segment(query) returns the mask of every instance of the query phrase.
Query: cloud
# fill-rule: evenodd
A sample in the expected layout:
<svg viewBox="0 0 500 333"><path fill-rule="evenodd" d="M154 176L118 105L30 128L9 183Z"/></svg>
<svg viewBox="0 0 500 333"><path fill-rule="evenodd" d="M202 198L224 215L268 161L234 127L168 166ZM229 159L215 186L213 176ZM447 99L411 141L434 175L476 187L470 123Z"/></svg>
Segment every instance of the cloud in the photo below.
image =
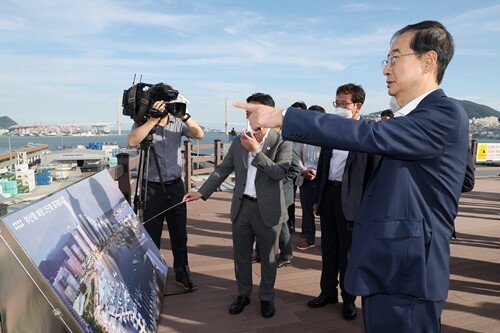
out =
<svg viewBox="0 0 500 333"><path fill-rule="evenodd" d="M226 98L238 101L256 91L270 92L281 106L310 97L309 103L328 105L337 86L347 82L361 83L367 92L366 112L378 111L388 105L379 63L387 53L391 34L405 24L428 16L428 0L423 3L385 3L373 5L366 1L345 6L321 0L313 6L299 7L299 1L290 1L286 6L261 0L250 3L230 2L154 0L111 0L91 1L33 0L29 1L5 0L0 15L0 67L2 74L0 85L1 113L14 114L18 122L29 122L43 113L45 119L86 122L116 119L117 100L132 83L134 73L148 83L164 82L171 84L191 101L190 110L200 110L199 118L216 119L224 108ZM440 17L454 35L458 53L447 72L447 82L458 82L446 88L450 95L468 94L477 89L483 96L496 96L495 85L485 79L500 76L495 61L498 56L500 6L458 6L452 10L442 11L449 4L436 4L435 13L446 13L446 17ZM459 81L464 77L470 77L472 73L476 79L473 89ZM26 91L36 92L26 101Z"/></svg>
<svg viewBox="0 0 500 333"><path fill-rule="evenodd" d="M22 29L24 25L25 21L21 18L19 17L15 17L13 18L0 18L0 32L1 30L10 31L17 31Z"/></svg>
<svg viewBox="0 0 500 333"><path fill-rule="evenodd" d="M351 3L347 4L344 4L340 6L342 10L357 12L363 11L363 12L367 11L371 11L377 8L370 4L362 3Z"/></svg>
<svg viewBox="0 0 500 333"><path fill-rule="evenodd" d="M494 36L498 37L500 30L500 20L498 19L500 16L500 5L495 5L481 8L474 8L465 12L461 12L453 16L448 16L445 18L449 29L453 34L457 34L459 36L464 36L477 35L482 39L486 38L490 39Z"/></svg>

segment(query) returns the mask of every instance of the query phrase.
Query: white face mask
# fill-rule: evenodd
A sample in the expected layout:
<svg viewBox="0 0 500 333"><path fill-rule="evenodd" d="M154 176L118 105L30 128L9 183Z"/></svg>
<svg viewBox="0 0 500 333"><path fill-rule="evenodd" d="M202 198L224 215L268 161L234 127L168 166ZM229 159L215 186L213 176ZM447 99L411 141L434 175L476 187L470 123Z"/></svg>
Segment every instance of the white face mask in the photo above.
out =
<svg viewBox="0 0 500 333"><path fill-rule="evenodd" d="M334 114L341 117L346 118L352 118L353 115L351 110L338 107L340 108L335 108L335 110Z"/></svg>
<svg viewBox="0 0 500 333"><path fill-rule="evenodd" d="M393 96L391 96L390 99L390 109L394 112L398 111L400 108L400 107L395 97Z"/></svg>
<svg viewBox="0 0 500 333"><path fill-rule="evenodd" d="M246 132L248 133L252 133L253 134L257 133L257 131L254 131L251 126L249 121L247 119L247 128Z"/></svg>

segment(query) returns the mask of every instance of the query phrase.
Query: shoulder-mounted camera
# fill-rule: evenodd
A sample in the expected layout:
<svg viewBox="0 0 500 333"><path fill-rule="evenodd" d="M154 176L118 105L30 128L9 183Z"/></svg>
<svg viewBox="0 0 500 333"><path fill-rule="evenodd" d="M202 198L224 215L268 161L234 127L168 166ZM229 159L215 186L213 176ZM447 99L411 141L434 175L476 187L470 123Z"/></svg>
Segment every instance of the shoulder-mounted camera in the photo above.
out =
<svg viewBox="0 0 500 333"><path fill-rule="evenodd" d="M182 102L176 102L179 95L178 91L174 89L169 85L161 83L151 84L141 82L134 85L128 89L124 90L122 99L123 115L130 116L137 124L142 125L148 118L158 118L166 116L169 113L175 117L181 118L185 116L186 112L186 104ZM165 112L160 113L151 106L157 101L165 101Z"/></svg>

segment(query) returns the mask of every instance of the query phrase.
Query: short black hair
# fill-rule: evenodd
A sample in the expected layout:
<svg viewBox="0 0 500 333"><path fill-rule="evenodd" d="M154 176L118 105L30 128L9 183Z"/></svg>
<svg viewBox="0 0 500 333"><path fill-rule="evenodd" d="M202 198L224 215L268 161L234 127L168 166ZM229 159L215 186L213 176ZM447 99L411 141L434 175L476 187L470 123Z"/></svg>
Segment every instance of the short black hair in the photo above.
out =
<svg viewBox="0 0 500 333"><path fill-rule="evenodd" d="M309 107L308 110L316 111L322 113L326 113L325 109L322 107L318 105L313 105Z"/></svg>
<svg viewBox="0 0 500 333"><path fill-rule="evenodd" d="M423 21L415 24L408 25L394 33L391 39L391 43L401 35L407 32L414 32L415 34L409 46L418 56L430 51L435 51L437 55L438 70L436 79L438 84L440 84L444 76L445 71L454 54L454 44L453 37L441 23L436 21Z"/></svg>
<svg viewBox="0 0 500 333"><path fill-rule="evenodd" d="M274 107L275 107L275 103L273 99L269 94L261 93L255 93L253 94L246 99L247 103L254 102L256 102L260 104L269 106Z"/></svg>
<svg viewBox="0 0 500 333"><path fill-rule="evenodd" d="M352 83L348 83L337 88L336 95L338 95L342 93L344 94L348 94L352 95L352 102L355 103L359 103L363 104L365 100L365 92L361 85L357 85Z"/></svg>
<svg viewBox="0 0 500 333"><path fill-rule="evenodd" d="M383 111L380 114L380 118L386 118L386 117L390 118L394 118L394 114L392 110L388 109Z"/></svg>
<svg viewBox="0 0 500 333"><path fill-rule="evenodd" d="M296 108L305 109L303 110L307 109L307 106L305 102L303 101L298 101L294 103L290 106Z"/></svg>

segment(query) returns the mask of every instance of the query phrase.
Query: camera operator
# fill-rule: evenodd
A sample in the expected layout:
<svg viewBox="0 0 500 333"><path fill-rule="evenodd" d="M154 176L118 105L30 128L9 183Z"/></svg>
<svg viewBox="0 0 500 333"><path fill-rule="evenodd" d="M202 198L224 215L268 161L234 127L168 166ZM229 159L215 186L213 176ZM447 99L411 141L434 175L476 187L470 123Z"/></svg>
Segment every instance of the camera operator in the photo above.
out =
<svg viewBox="0 0 500 333"><path fill-rule="evenodd" d="M175 281L186 289L191 291L197 288L191 281L189 271L187 251L187 232L186 228L187 212L185 203L164 212L165 210L181 202L185 193L185 187L181 175L182 168L181 147L181 136L196 139L203 138L204 132L196 121L187 113L178 118L173 116L166 111L166 103L162 99L152 105L150 116L142 125L134 124L127 140L129 146L137 146L151 134L152 140L153 153L149 157L149 166L147 172L146 206L143 212L144 221L149 221L143 225L159 249L163 227L163 222L166 218L170 237L172 251L174 259L173 266L175 273ZM159 164L159 171L153 158L155 153ZM161 184L163 180L164 190Z"/></svg>

